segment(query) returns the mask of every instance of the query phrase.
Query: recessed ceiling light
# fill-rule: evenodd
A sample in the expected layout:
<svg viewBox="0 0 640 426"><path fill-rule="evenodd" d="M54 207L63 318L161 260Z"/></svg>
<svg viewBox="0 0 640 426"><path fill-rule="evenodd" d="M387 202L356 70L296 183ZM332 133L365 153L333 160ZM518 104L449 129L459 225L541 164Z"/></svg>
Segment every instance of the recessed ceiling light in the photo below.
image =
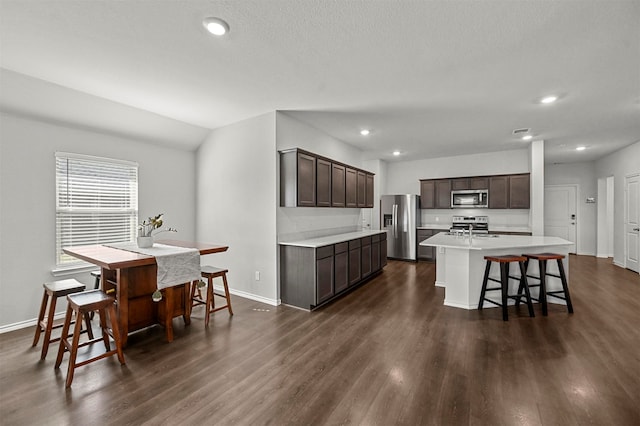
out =
<svg viewBox="0 0 640 426"><path fill-rule="evenodd" d="M399 156L401 154L400 151L394 151L393 154L395 156Z"/></svg>
<svg viewBox="0 0 640 426"><path fill-rule="evenodd" d="M360 133L362 136L366 136L370 134L370 131L368 129L364 129L360 131Z"/></svg>
<svg viewBox="0 0 640 426"><path fill-rule="evenodd" d="M522 140L526 141L531 140L533 136L531 135L526 135L522 137Z"/></svg>
<svg viewBox="0 0 640 426"><path fill-rule="evenodd" d="M203 20L203 24L206 29L212 34L217 36L221 36L225 34L229 31L229 25L223 20L219 18L212 17L208 17Z"/></svg>
<svg viewBox="0 0 640 426"><path fill-rule="evenodd" d="M549 104L555 102L558 98L558 97L554 95L550 95L543 98L542 98L540 102L544 104Z"/></svg>
<svg viewBox="0 0 640 426"><path fill-rule="evenodd" d="M582 151L586 149L586 147L584 146L579 146L575 149L578 151Z"/></svg>

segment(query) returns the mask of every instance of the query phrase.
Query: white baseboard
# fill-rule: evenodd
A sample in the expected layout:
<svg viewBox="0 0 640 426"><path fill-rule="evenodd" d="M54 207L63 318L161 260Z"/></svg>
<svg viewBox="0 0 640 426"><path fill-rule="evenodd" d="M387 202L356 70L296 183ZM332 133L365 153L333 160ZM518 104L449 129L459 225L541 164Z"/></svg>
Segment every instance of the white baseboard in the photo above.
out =
<svg viewBox="0 0 640 426"><path fill-rule="evenodd" d="M280 299L272 299L250 293L239 290L229 289L230 293L234 295L270 305L273 306L279 306L281 303ZM224 292L224 288L218 285L214 285L214 289L219 292Z"/></svg>
<svg viewBox="0 0 640 426"><path fill-rule="evenodd" d="M446 287L446 283L442 281L436 281L435 284L436 287L440 287L444 288Z"/></svg>
<svg viewBox="0 0 640 426"><path fill-rule="evenodd" d="M37 318L31 319L15 323L2 326L0 326L0 334L17 330L21 329L35 326L37 322ZM54 315L54 320L64 319L66 314L66 310L62 312L59 312Z"/></svg>

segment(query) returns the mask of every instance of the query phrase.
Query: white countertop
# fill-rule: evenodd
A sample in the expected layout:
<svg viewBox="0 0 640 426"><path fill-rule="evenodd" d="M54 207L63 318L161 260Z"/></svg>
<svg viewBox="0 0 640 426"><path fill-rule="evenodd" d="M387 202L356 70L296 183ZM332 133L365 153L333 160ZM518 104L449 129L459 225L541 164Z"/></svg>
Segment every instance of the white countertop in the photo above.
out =
<svg viewBox="0 0 640 426"><path fill-rule="evenodd" d="M385 233L385 230L362 230L364 231L359 231L314 238L302 240L281 242L277 243L281 245L298 246L303 247L316 248L329 245L360 238Z"/></svg>
<svg viewBox="0 0 640 426"><path fill-rule="evenodd" d="M565 240L558 237L543 236L500 235L493 237L484 237L474 236L470 244L468 238L464 238L451 235L445 235L445 233L439 233L419 243L422 246L429 246L473 250L485 250L515 248L521 248L547 246L560 246L573 245L570 241Z"/></svg>
<svg viewBox="0 0 640 426"><path fill-rule="evenodd" d="M451 224L446 224L440 223L438 224L424 224L420 226L417 226L417 229L430 229L445 230L449 230L451 226Z"/></svg>

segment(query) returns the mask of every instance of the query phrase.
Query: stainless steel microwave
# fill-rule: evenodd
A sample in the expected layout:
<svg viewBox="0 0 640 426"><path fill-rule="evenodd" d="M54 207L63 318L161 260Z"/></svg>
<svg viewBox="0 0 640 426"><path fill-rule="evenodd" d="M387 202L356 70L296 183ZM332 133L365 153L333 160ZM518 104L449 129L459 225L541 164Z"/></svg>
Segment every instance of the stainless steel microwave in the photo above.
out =
<svg viewBox="0 0 640 426"><path fill-rule="evenodd" d="M488 208L488 190L455 190L451 192L451 208Z"/></svg>

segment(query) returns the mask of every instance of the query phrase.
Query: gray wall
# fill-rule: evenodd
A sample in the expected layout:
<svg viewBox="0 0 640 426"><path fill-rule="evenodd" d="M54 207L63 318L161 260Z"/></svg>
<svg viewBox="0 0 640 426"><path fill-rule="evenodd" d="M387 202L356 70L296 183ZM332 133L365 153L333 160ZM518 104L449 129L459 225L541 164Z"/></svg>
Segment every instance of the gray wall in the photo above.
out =
<svg viewBox="0 0 640 426"><path fill-rule="evenodd" d="M640 173L640 142L637 142L632 145L616 152L595 162L595 179L604 178L610 176L614 176L614 245L613 249L614 257L614 263L620 266L625 265L624 240L624 220L625 176L635 173Z"/></svg>
<svg viewBox="0 0 640 426"><path fill-rule="evenodd" d="M585 202L587 197L597 197L597 181L594 162L581 162L579 163L559 164L555 165L549 164L545 166L545 185L577 185L577 234L578 244L576 249L578 254L587 255L596 255L596 230L597 204L589 203ZM597 202L606 202L606 200L597 200Z"/></svg>
<svg viewBox="0 0 640 426"><path fill-rule="evenodd" d="M36 318L42 294L42 283L58 279L50 273L55 267L55 151L62 151L139 162L139 207L140 219L163 212L166 224L179 230L176 238L190 240L195 237L195 156L193 152L160 147L138 141L2 113L0 119L0 291L0 331L12 325L18 326ZM69 276L92 286L93 282L88 272ZM63 313L65 306L63 302L57 309Z"/></svg>

